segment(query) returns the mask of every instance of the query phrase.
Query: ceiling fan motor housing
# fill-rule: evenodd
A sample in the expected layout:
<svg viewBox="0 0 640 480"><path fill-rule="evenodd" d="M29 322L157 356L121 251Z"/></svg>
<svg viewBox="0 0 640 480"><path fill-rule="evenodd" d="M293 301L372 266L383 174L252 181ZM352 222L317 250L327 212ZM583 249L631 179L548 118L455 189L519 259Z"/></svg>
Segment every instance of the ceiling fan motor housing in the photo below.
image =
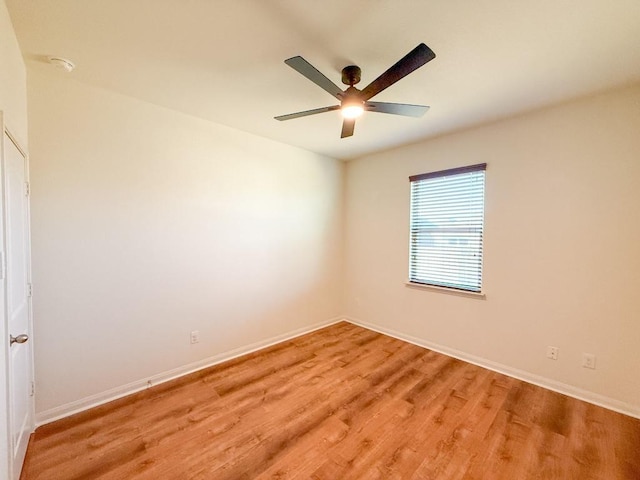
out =
<svg viewBox="0 0 640 480"><path fill-rule="evenodd" d="M361 78L361 71L360 67L353 65L343 67L342 72L342 83L352 86L360 82Z"/></svg>

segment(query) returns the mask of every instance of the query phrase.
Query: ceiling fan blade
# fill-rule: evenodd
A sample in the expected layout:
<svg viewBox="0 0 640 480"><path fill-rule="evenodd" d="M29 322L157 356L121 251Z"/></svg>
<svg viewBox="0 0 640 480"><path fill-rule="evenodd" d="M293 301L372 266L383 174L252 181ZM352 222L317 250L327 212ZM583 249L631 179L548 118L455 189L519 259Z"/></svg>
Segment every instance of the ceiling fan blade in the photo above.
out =
<svg viewBox="0 0 640 480"><path fill-rule="evenodd" d="M380 102L366 102L365 107L366 111L391 114L414 117L421 117L429 110L429 106L405 104Z"/></svg>
<svg viewBox="0 0 640 480"><path fill-rule="evenodd" d="M285 60L285 63L298 72L332 95L340 100L343 92L341 88L335 84L301 56L297 56Z"/></svg>
<svg viewBox="0 0 640 480"><path fill-rule="evenodd" d="M332 106L319 108L300 112L273 117L277 120L281 121L293 119L302 117L336 110L340 109L340 105L335 105L337 106Z"/></svg>
<svg viewBox="0 0 640 480"><path fill-rule="evenodd" d="M366 101L398 81L415 70L427 63L435 57L435 53L427 46L423 43L421 43L361 91L361 98Z"/></svg>
<svg viewBox="0 0 640 480"><path fill-rule="evenodd" d="M341 134L341 138L349 137L353 135L354 131L355 122L355 118L345 118L343 122L342 130Z"/></svg>

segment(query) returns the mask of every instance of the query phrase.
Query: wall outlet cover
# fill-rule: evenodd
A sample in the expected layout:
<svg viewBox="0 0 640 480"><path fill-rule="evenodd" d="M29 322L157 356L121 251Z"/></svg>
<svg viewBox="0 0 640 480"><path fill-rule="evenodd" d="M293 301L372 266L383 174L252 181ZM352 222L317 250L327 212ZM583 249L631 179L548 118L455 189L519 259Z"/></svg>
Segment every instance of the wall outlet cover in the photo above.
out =
<svg viewBox="0 0 640 480"><path fill-rule="evenodd" d="M558 347L552 346L548 346L547 349L547 355L546 353L547 358L554 360L558 360L559 349Z"/></svg>
<svg viewBox="0 0 640 480"><path fill-rule="evenodd" d="M583 353L583 360L582 365L584 368L595 369L596 367L596 358L594 354L587 353Z"/></svg>

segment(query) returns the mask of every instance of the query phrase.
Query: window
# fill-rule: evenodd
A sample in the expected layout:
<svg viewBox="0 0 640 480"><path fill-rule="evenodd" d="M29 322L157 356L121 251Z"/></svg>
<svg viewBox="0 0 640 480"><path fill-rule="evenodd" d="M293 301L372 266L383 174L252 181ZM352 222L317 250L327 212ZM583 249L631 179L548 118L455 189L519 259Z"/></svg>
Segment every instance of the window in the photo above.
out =
<svg viewBox="0 0 640 480"><path fill-rule="evenodd" d="M484 191L486 163L453 169L418 175L410 177L411 189L410 250L409 281L413 283L429 285L473 292L482 292L482 269L484 206Z"/></svg>

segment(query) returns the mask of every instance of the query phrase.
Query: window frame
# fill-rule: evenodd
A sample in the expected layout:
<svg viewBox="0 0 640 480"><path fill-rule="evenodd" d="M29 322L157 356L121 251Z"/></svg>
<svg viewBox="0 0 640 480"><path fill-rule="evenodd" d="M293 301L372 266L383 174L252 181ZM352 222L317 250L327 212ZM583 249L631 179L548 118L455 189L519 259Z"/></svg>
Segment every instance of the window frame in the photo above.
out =
<svg viewBox="0 0 640 480"><path fill-rule="evenodd" d="M486 175L487 163L482 163L410 176L409 239L408 272L408 279L406 283L409 286L474 297L485 298L484 289L484 246L485 224L486 190ZM473 273L478 276L477 284L464 285L463 283L448 282L443 280L434 281L435 275L432 271L425 275L432 275L431 281L420 281L419 276L414 273L418 265L414 247L416 233L419 229L415 226L414 217L418 208L415 204L416 195L414 191L416 182L443 177L455 177L460 181L462 175L469 173L478 173L482 173L482 183L480 190L482 194L480 208L480 221L478 225L477 219L466 226L469 230L480 228L479 233L472 238L479 242L477 250L469 249L469 253L480 257ZM467 252L457 249L457 257L461 257ZM458 271L458 276L463 274L461 267ZM479 191L468 189L472 191L477 196ZM433 270L438 270L437 265ZM423 267L425 262L421 262Z"/></svg>

